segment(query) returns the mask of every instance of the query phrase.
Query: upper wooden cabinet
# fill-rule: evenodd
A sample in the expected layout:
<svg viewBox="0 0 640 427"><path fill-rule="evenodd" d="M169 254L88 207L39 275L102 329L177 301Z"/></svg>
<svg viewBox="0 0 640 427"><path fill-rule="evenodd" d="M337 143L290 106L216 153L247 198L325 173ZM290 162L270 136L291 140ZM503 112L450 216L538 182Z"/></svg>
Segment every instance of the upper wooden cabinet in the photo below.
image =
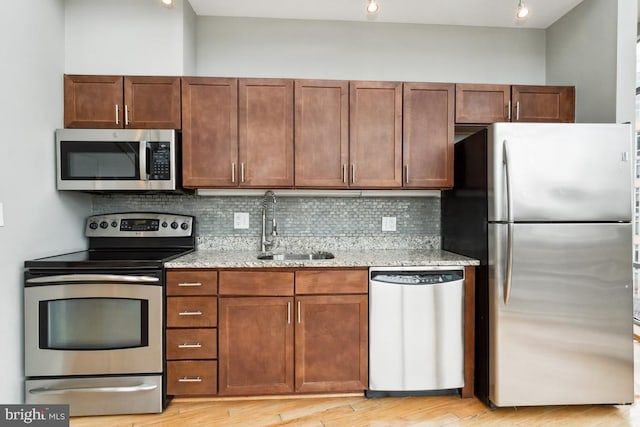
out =
<svg viewBox="0 0 640 427"><path fill-rule="evenodd" d="M402 82L376 82L354 81L350 83L350 183L352 187L361 188L397 188L402 186Z"/></svg>
<svg viewBox="0 0 640 427"><path fill-rule="evenodd" d="M239 128L239 150L240 172L239 184L243 187L259 187L280 188L293 186L293 92L294 88L293 80L281 79L239 79L239 114L238 118Z"/></svg>
<svg viewBox="0 0 640 427"><path fill-rule="evenodd" d="M182 142L183 186L188 187L233 187L238 185L238 121L237 116L238 106L237 102L238 84L237 79L198 77L183 77L182 82L182 105L183 125Z"/></svg>
<svg viewBox="0 0 640 427"><path fill-rule="evenodd" d="M456 84L456 109L455 122L461 124L487 124L497 122L575 122L575 88L571 86L544 86L465 84Z"/></svg>
<svg viewBox="0 0 640 427"><path fill-rule="evenodd" d="M403 153L404 173L403 188L445 188L453 186L454 133L454 84L418 83L405 83L403 101Z"/></svg>
<svg viewBox="0 0 640 427"><path fill-rule="evenodd" d="M575 87L571 86L530 86L514 85L511 89L511 99L514 110L512 113L512 121L527 122L555 122L568 123L575 122Z"/></svg>
<svg viewBox="0 0 640 427"><path fill-rule="evenodd" d="M329 187L342 188L348 186L349 143L348 135L349 131L349 82L343 81L295 80L295 186L300 187Z"/></svg>
<svg viewBox="0 0 640 427"><path fill-rule="evenodd" d="M180 77L141 76L64 75L64 125L68 128L154 128L181 129L180 94Z"/></svg>

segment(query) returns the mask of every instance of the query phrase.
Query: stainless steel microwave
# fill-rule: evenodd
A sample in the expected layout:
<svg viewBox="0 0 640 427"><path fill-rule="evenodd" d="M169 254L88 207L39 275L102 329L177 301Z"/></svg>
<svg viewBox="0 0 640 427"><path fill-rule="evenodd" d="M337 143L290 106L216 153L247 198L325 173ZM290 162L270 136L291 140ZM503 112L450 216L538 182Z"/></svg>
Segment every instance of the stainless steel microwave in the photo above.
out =
<svg viewBox="0 0 640 427"><path fill-rule="evenodd" d="M55 131L57 166L57 190L104 191L172 191L180 189L181 175L178 133L174 130L146 129L59 129Z"/></svg>

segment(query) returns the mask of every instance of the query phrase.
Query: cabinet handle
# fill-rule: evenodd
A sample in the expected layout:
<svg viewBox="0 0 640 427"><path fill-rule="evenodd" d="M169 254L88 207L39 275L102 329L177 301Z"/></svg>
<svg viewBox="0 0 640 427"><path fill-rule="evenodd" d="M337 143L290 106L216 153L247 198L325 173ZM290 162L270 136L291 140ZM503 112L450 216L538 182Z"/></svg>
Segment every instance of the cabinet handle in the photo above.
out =
<svg viewBox="0 0 640 427"><path fill-rule="evenodd" d="M202 380L200 377L192 378L187 377L183 377L178 379L178 382L184 383L195 382L202 382Z"/></svg>
<svg viewBox="0 0 640 427"><path fill-rule="evenodd" d="M183 283L178 283L178 285L176 286L183 287L197 287L202 286L202 283L198 282L188 283L190 282L181 282Z"/></svg>
<svg viewBox="0 0 640 427"><path fill-rule="evenodd" d="M241 162L241 178L240 182L243 183L245 182L245 171L244 162Z"/></svg>
<svg viewBox="0 0 640 427"><path fill-rule="evenodd" d="M511 121L512 114L511 109L511 100L509 100L507 106L507 117L508 121Z"/></svg>
<svg viewBox="0 0 640 427"><path fill-rule="evenodd" d="M409 168L408 164L406 165L405 166L405 183L408 184L409 184Z"/></svg>
<svg viewBox="0 0 640 427"><path fill-rule="evenodd" d="M179 315L182 316L199 316L203 314L201 311L182 311L184 312L179 312Z"/></svg>
<svg viewBox="0 0 640 427"><path fill-rule="evenodd" d="M301 302L302 301L298 300L297 305L297 319L299 325L301 322Z"/></svg>
<svg viewBox="0 0 640 427"><path fill-rule="evenodd" d="M520 119L520 104L518 100L516 103L516 121L519 121Z"/></svg>
<svg viewBox="0 0 640 427"><path fill-rule="evenodd" d="M129 124L128 111L128 107L125 103L125 126L128 126Z"/></svg>
<svg viewBox="0 0 640 427"><path fill-rule="evenodd" d="M343 179L343 183L346 184L347 184L347 164L343 164L342 171Z"/></svg>
<svg viewBox="0 0 640 427"><path fill-rule="evenodd" d="M118 104L115 104L115 124L119 124L119 108Z"/></svg>
<svg viewBox="0 0 640 427"><path fill-rule="evenodd" d="M185 343L183 344L178 345L178 348L184 348L188 349L193 348L202 348L202 346L200 343L190 344Z"/></svg>
<svg viewBox="0 0 640 427"><path fill-rule="evenodd" d="M235 162L232 162L231 165L231 182L234 183L235 183Z"/></svg>
<svg viewBox="0 0 640 427"><path fill-rule="evenodd" d="M291 303L289 302L287 302L287 323L290 324L291 322Z"/></svg>
<svg viewBox="0 0 640 427"><path fill-rule="evenodd" d="M355 170L355 164L354 162L351 166L351 183L354 184L355 182L356 177Z"/></svg>

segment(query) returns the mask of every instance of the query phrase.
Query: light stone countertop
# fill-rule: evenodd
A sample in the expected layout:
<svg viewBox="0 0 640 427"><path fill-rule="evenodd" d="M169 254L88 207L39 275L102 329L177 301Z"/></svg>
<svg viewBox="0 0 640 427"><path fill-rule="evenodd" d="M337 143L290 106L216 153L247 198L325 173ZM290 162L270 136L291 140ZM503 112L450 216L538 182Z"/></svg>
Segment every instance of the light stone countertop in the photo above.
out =
<svg viewBox="0 0 640 427"><path fill-rule="evenodd" d="M315 267L319 268L342 267L398 266L451 266L455 265L464 266L474 266L479 265L479 261L474 259L438 249L423 249L347 250L331 251L336 258L325 260L257 260L259 252L246 250L236 251L229 251L205 249L200 249L165 263L165 268L249 268L290 267Z"/></svg>

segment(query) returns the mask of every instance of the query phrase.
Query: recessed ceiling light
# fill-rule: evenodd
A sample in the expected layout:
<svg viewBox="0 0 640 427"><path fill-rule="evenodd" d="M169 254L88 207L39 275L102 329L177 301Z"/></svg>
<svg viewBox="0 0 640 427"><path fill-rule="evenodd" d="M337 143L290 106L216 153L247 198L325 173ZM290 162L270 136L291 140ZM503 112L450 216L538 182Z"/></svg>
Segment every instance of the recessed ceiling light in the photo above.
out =
<svg viewBox="0 0 640 427"><path fill-rule="evenodd" d="M161 0L162 5L165 7L169 8L173 7L174 1L172 0Z"/></svg>
<svg viewBox="0 0 640 427"><path fill-rule="evenodd" d="M368 14L377 14L380 8L376 0L368 0L368 3L366 9Z"/></svg>

